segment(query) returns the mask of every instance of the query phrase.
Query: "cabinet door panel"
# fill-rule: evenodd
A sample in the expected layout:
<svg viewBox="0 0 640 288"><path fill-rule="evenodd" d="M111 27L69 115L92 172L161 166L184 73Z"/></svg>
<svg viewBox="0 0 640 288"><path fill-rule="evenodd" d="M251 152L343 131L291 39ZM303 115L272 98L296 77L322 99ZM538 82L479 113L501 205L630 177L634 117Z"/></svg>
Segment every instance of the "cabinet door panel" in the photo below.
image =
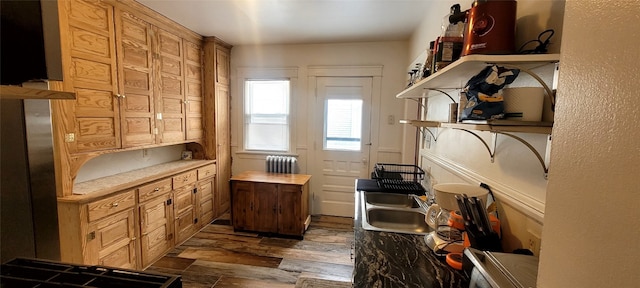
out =
<svg viewBox="0 0 640 288"><path fill-rule="evenodd" d="M196 214L196 210L193 206L176 217L175 222L176 245L177 245L186 240L194 234L197 230L196 226L198 219Z"/></svg>
<svg viewBox="0 0 640 288"><path fill-rule="evenodd" d="M199 216L200 226L206 225L212 221L214 217L213 202L213 185L215 179L211 178L206 180L200 181L198 184L198 193Z"/></svg>
<svg viewBox="0 0 640 288"><path fill-rule="evenodd" d="M228 86L217 85L215 95L216 102L215 113L215 127L216 153L215 155L218 169L217 174L218 183L216 191L219 198L217 200L217 209L219 214L229 209L230 201L229 180L231 177L231 155L230 146L229 97Z"/></svg>
<svg viewBox="0 0 640 288"><path fill-rule="evenodd" d="M187 101L186 110L186 140L195 140L204 138L203 113L204 107L202 89L202 44L198 44L187 41L184 41L185 61L185 96Z"/></svg>
<svg viewBox="0 0 640 288"><path fill-rule="evenodd" d="M119 103L116 97L117 91L116 40L114 28L114 7L101 2L74 0L60 2L61 12L61 39L65 81L77 94L76 102L65 103L66 112L73 117L64 123L65 133L73 133L76 141L67 143L71 153L109 149L120 148L120 124Z"/></svg>
<svg viewBox="0 0 640 288"><path fill-rule="evenodd" d="M130 147L155 143L155 123L153 85L152 48L152 32L150 24L126 11L116 10L116 34L118 41L118 61L119 89L124 97L120 97L120 111L122 127L122 147Z"/></svg>
<svg viewBox="0 0 640 288"><path fill-rule="evenodd" d="M230 83L229 77L230 73L230 63L229 50L223 47L217 46L216 49L216 82L220 84L228 86Z"/></svg>
<svg viewBox="0 0 640 288"><path fill-rule="evenodd" d="M184 56L182 40L181 38L162 29L156 29L156 34L158 38L158 46L159 60L157 66L159 73L159 82L156 95L158 106L162 108L162 120L158 120L158 124L160 132L160 139L161 143L183 142L185 138L185 89Z"/></svg>
<svg viewBox="0 0 640 288"><path fill-rule="evenodd" d="M261 232L277 232L278 226L278 216L277 212L278 198L278 184L268 183L254 183L254 219L255 223L254 230Z"/></svg>
<svg viewBox="0 0 640 288"><path fill-rule="evenodd" d="M166 194L141 204L139 209L140 213L140 223L141 255L142 267L148 266L160 256L173 247L173 208L171 204L171 193Z"/></svg>
<svg viewBox="0 0 640 288"><path fill-rule="evenodd" d="M235 229L253 230L254 226L253 219L254 219L253 212L253 184L249 182L234 181L232 191L233 195L232 216L233 225Z"/></svg>
<svg viewBox="0 0 640 288"><path fill-rule="evenodd" d="M303 225L304 221L302 211L301 186L297 185L286 185L282 184L280 188L278 196L278 232L282 234L293 235L302 235L304 229Z"/></svg>
<svg viewBox="0 0 640 288"><path fill-rule="evenodd" d="M136 256L136 246L134 208L127 211L110 216L102 220L89 223L87 241L87 251L85 259L85 264L104 265L122 268L134 269L137 267Z"/></svg>
<svg viewBox="0 0 640 288"><path fill-rule="evenodd" d="M190 185L185 187L184 187L174 191L174 214L179 215L183 214L187 209L193 209L195 202L194 185Z"/></svg>
<svg viewBox="0 0 640 288"><path fill-rule="evenodd" d="M176 243L177 244L185 240L195 233L198 217L196 213L196 201L195 184L191 184L174 191L174 211L175 219L174 224ZM196 171L193 171L193 179L195 180ZM190 172L186 174L192 173Z"/></svg>

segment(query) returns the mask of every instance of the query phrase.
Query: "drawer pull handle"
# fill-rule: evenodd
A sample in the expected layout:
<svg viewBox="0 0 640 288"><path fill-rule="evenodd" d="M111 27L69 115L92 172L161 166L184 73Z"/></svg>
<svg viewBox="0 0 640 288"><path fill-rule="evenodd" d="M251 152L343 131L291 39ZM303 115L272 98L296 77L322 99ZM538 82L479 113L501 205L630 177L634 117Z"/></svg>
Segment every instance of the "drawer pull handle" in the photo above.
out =
<svg viewBox="0 0 640 288"><path fill-rule="evenodd" d="M119 203L118 202L114 202L113 204L112 202L112 207L115 207L113 208L118 207Z"/></svg>
<svg viewBox="0 0 640 288"><path fill-rule="evenodd" d="M160 191L160 188L158 187L153 190L156 192Z"/></svg>

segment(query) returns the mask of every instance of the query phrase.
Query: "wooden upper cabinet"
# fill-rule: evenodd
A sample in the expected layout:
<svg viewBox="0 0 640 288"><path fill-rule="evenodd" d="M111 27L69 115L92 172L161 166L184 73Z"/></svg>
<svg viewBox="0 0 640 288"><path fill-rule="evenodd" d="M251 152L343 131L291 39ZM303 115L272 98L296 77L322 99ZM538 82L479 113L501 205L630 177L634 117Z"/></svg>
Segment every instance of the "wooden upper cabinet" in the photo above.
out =
<svg viewBox="0 0 640 288"><path fill-rule="evenodd" d="M201 43L195 43L185 40L183 42L184 46L185 62L184 61L185 73L185 81L186 115L186 140L200 140L204 137L203 114L204 105L203 98L202 82L203 72L203 58L202 53L203 47Z"/></svg>
<svg viewBox="0 0 640 288"><path fill-rule="evenodd" d="M120 119L122 139L122 147L128 147L155 144L155 117L154 113L153 74L152 58L153 54L151 25L147 22L126 11L118 10L116 12L116 31L118 63L118 74L119 78L118 85L120 93L117 98L120 102Z"/></svg>
<svg viewBox="0 0 640 288"><path fill-rule="evenodd" d="M183 28L154 20L154 15L146 15L149 11L141 12L120 2L77 0L58 1L60 17L65 90L76 92L77 100L64 105L59 118L64 128L64 138L70 153L76 153L203 140L204 135L202 78L203 74L202 39L187 31L182 35Z"/></svg>
<svg viewBox="0 0 640 288"><path fill-rule="evenodd" d="M161 108L159 113L162 113L158 120L161 137L160 143L168 143L184 141L185 137L185 108L184 59L182 42L181 38L166 31L161 29L157 29L158 49L159 60L157 64L158 76L157 102Z"/></svg>
<svg viewBox="0 0 640 288"><path fill-rule="evenodd" d="M216 83L224 85L230 85L230 56L229 49L223 46L217 45L215 50L216 56L215 55L216 61Z"/></svg>
<svg viewBox="0 0 640 288"><path fill-rule="evenodd" d="M115 97L118 93L117 76L113 7L102 2L76 0L58 1L62 24L61 35L61 40L64 68L65 89L76 92L77 97L76 101L69 102L63 118L64 133L71 152L78 152L120 148L120 120L119 99Z"/></svg>

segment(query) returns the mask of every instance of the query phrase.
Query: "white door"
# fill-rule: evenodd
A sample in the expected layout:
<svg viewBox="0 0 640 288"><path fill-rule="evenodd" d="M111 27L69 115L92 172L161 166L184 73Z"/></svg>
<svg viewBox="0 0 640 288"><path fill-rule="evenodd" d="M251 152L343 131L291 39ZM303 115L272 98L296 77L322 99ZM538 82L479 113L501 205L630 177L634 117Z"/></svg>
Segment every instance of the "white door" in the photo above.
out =
<svg viewBox="0 0 640 288"><path fill-rule="evenodd" d="M369 178L369 165L371 108L372 88L372 77L317 77L316 100L315 143L316 159L313 174L316 179L312 182L314 194L313 209L315 214L342 216L352 217L354 213L354 192L355 178Z"/></svg>

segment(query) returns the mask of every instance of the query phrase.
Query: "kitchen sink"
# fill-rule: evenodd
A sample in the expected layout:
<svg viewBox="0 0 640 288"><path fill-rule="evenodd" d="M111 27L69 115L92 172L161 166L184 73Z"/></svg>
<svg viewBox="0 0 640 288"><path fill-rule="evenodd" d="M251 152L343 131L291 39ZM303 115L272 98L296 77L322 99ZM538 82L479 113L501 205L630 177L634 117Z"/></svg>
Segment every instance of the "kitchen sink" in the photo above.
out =
<svg viewBox="0 0 640 288"><path fill-rule="evenodd" d="M375 192L360 192L360 201L362 220L362 227L366 230L425 235L433 230L425 223L426 208L421 203L417 196L411 195L387 193Z"/></svg>
<svg viewBox="0 0 640 288"><path fill-rule="evenodd" d="M367 221L369 225L383 229L387 229L395 231L415 232L417 234L430 232L430 228L425 222L425 214L417 211L407 210L378 209L373 208L367 211Z"/></svg>
<svg viewBox="0 0 640 288"><path fill-rule="evenodd" d="M398 194L387 193L375 192L363 192L367 203L373 205L390 207L413 208L419 208L420 206L416 199L412 195Z"/></svg>

